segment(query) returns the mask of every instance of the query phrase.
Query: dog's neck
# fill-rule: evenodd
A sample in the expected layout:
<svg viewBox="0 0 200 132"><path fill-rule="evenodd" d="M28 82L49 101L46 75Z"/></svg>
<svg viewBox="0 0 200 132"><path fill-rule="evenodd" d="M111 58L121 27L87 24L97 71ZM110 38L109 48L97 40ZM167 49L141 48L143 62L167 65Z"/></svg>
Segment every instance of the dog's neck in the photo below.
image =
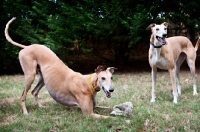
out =
<svg viewBox="0 0 200 132"><path fill-rule="evenodd" d="M162 44L160 44L160 42L156 39L154 34L151 34L150 43L152 43L151 46L154 51L155 51L156 55L156 56L157 61L160 57L161 50L162 46ZM152 46L152 44L153 44L153 45Z"/></svg>
<svg viewBox="0 0 200 132"><path fill-rule="evenodd" d="M92 90L92 91L96 93L96 92L100 91L100 89L97 85L97 80L98 80L97 76L96 78L94 74L90 74L88 77L88 79L90 86Z"/></svg>

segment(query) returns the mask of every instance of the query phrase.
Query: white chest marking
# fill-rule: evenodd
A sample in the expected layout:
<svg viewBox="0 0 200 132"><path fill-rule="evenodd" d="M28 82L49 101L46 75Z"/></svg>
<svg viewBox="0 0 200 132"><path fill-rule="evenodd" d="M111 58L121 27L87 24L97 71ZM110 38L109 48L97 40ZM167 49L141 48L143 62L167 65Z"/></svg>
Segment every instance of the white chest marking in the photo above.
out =
<svg viewBox="0 0 200 132"><path fill-rule="evenodd" d="M161 69L167 70L168 68L168 63L166 59L164 57L160 56L160 51L158 51L162 49L156 49L158 50L153 50L149 53L152 55L152 59L151 57L150 60L151 65L155 66Z"/></svg>

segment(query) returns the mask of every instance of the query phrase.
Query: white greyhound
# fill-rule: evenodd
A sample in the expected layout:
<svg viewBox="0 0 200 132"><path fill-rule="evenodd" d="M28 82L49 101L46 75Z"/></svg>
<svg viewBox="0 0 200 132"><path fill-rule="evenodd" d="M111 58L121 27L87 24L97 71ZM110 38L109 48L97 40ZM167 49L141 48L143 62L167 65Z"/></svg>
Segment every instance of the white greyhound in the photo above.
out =
<svg viewBox="0 0 200 132"><path fill-rule="evenodd" d="M184 61L186 59L191 72L193 83L193 95L197 95L197 89L195 75L195 68L196 52L198 48L200 40L199 38L197 42L195 48L193 46L191 42L188 38L182 36L178 36L167 38L167 28L169 24L165 22L161 24L154 24L156 23L151 24L147 27L147 31L151 29L152 33L150 38L149 59L149 63L152 69L152 97L151 102L155 102L155 98L156 98L155 94L156 80L157 68L163 69L169 71L172 84L173 94L174 98L173 102L177 104L178 98L178 94L181 94L181 85L179 76L180 68L180 67ZM176 79L177 77L178 85L178 91L177 88L176 83Z"/></svg>

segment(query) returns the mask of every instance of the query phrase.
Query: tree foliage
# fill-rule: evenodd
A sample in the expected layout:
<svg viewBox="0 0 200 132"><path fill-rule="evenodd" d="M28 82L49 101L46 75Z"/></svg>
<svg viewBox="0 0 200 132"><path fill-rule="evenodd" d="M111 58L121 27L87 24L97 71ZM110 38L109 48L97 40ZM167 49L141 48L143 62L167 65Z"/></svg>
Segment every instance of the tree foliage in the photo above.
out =
<svg viewBox="0 0 200 132"><path fill-rule="evenodd" d="M28 45L35 43L43 44L52 49L60 58L64 60L66 56L73 56L76 52L72 48L74 45L74 41L78 40L81 53L93 52L97 56L102 58L110 62L114 62L117 64L126 64L129 58L133 53L139 51L132 50L134 46L143 43L148 43L148 32L145 31L146 27L151 23L155 22L172 21L178 29L181 22L185 24L193 41L195 36L194 34L199 31L200 27L199 13L200 7L200 2L193 0L189 1L183 0L174 1L166 0L145 1L147 0L109 0L111 1L103 0L77 0L73 1L55 0L42 0L38 1L32 0L29 1L25 0L3 0L0 5L2 9L1 16L1 23L0 52L1 60L0 68L2 69L13 64L18 64L17 56L20 49L10 44L5 40L4 33L4 29L7 21L13 17L17 17L17 19L11 24L9 32L11 37L16 41ZM104 49L110 50L111 58L105 55Z"/></svg>

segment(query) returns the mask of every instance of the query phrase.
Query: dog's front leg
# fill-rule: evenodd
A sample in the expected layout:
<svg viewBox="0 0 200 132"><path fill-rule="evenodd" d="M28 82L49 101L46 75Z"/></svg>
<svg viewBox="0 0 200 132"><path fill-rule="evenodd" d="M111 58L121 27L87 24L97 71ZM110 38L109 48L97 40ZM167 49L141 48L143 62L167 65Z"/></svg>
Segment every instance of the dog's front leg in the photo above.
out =
<svg viewBox="0 0 200 132"><path fill-rule="evenodd" d="M97 95L93 96L93 108L96 108L96 96Z"/></svg>
<svg viewBox="0 0 200 132"><path fill-rule="evenodd" d="M107 109L113 109L111 107L101 106L95 106L94 108Z"/></svg>
<svg viewBox="0 0 200 132"><path fill-rule="evenodd" d="M104 118L105 119L110 118L115 119L115 117L107 116L98 114L92 113L91 115L96 118Z"/></svg>
<svg viewBox="0 0 200 132"><path fill-rule="evenodd" d="M84 100L79 100L79 105L81 109L81 110L83 113L83 114L87 115L91 115L96 118L106 118L104 119L108 118L112 118L114 117L107 116L96 114L93 112L93 107L94 109L93 104L94 103L93 100L89 97L85 97Z"/></svg>
<svg viewBox="0 0 200 132"><path fill-rule="evenodd" d="M175 68L171 68L173 69L169 69L170 76L172 84L173 93L173 97L174 97L173 103L177 103L178 98L178 94L176 84L176 77Z"/></svg>
<svg viewBox="0 0 200 132"><path fill-rule="evenodd" d="M157 72L157 68L156 67L152 67L152 97L151 102L155 102L155 98L156 98L155 94L156 80Z"/></svg>

